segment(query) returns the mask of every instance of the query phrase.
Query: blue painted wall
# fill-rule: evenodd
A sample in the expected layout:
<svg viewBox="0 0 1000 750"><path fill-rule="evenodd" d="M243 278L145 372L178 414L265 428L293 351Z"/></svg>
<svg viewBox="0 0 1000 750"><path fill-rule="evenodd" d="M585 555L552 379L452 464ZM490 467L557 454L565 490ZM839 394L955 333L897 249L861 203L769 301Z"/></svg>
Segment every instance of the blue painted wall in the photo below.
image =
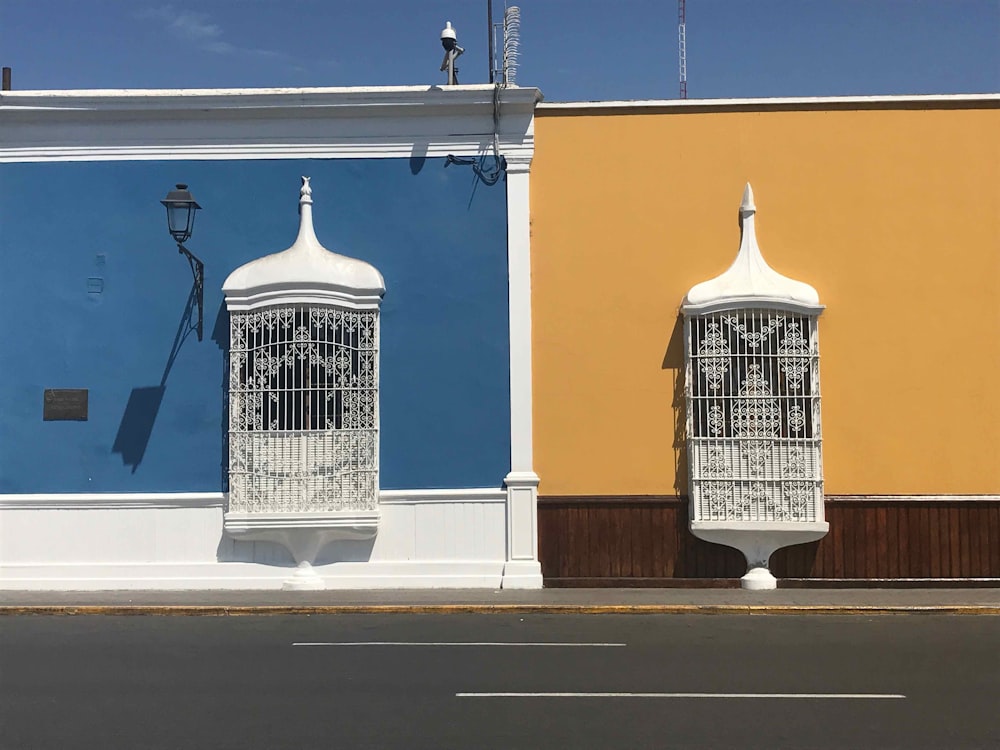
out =
<svg viewBox="0 0 1000 750"><path fill-rule="evenodd" d="M4 286L0 306L0 492L213 491L223 487L223 370L228 321L220 288L228 273L247 261L288 247L296 237L299 175L312 176L316 233L326 247L373 263L384 275L387 287L382 317L381 480L383 488L498 486L509 468L509 359L505 185L476 185L468 168L444 165L443 159L102 162L0 164L0 267ZM205 340L199 343L183 319L192 285L191 272L167 233L162 198L176 182L186 182L201 206L188 247L205 262ZM45 388L89 388L89 421L42 421Z"/></svg>

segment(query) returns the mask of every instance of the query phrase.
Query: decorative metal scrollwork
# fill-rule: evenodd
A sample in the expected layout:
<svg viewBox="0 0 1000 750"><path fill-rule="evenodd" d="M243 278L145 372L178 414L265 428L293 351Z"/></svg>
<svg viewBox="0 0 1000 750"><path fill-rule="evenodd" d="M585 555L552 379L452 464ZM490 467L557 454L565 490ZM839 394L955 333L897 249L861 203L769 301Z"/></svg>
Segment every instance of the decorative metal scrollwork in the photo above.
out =
<svg viewBox="0 0 1000 750"><path fill-rule="evenodd" d="M780 316L771 318L755 327L753 323L749 324L738 315L724 315L720 317L728 327L738 335L740 339L753 349L758 349L765 340L774 333L786 320Z"/></svg>
<svg viewBox="0 0 1000 750"><path fill-rule="evenodd" d="M322 307L278 307L231 313L230 360L230 510L237 511L276 512L305 512L335 510L375 510L378 496L378 312Z"/></svg>
<svg viewBox="0 0 1000 750"><path fill-rule="evenodd" d="M790 389L797 390L801 388L805 377L810 368L810 349L808 341L803 337L798 321L793 321L785 328L785 335L778 347L778 364L784 374Z"/></svg>
<svg viewBox="0 0 1000 750"><path fill-rule="evenodd" d="M723 380L729 368L730 349L728 342L722 334L719 324L712 321L706 328L705 335L699 343L699 369L706 378L709 388L714 391L722 387Z"/></svg>
<svg viewBox="0 0 1000 750"><path fill-rule="evenodd" d="M695 513L705 520L762 521L815 521L822 499L816 318L777 310L745 309L688 317L688 437L692 460L692 485Z"/></svg>

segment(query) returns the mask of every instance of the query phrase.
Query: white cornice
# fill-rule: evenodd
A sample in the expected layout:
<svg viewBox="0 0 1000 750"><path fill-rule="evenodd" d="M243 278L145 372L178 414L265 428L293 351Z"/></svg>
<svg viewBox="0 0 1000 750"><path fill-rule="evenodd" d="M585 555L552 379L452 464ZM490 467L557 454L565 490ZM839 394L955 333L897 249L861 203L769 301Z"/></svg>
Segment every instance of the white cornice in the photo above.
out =
<svg viewBox="0 0 1000 750"><path fill-rule="evenodd" d="M487 85L444 87L424 86L404 87L273 89L32 91L0 93L0 161L295 158L358 158L468 156L482 153L492 145L494 87ZM500 148L507 158L530 161L533 151L533 114L542 94L535 88L508 87L501 90Z"/></svg>
<svg viewBox="0 0 1000 750"><path fill-rule="evenodd" d="M408 108L422 109L472 107L492 103L493 84L454 86L350 87L203 89L123 89L7 91L0 94L0 107L4 111L87 112L104 113L184 111L203 112L224 109L257 110L273 111L290 108L336 109L347 112L371 109ZM542 98L539 89L512 86L502 89L501 98L505 105L533 108Z"/></svg>
<svg viewBox="0 0 1000 750"><path fill-rule="evenodd" d="M6 139L0 138L0 162L155 160L198 160L346 158L351 159L390 158L442 158L448 155L477 156L491 148L491 139L486 136L477 141L463 136L444 136L429 142L416 143L412 137L386 138L356 138L323 139L310 143L274 142L270 141L203 145L178 143L147 146L109 144L81 146L25 146L7 149L2 145ZM500 148L510 164L530 164L534 148L533 134L527 134L519 139L501 133ZM516 163L512 158L513 154L521 158ZM288 141L294 140L294 136L288 135Z"/></svg>
<svg viewBox="0 0 1000 750"><path fill-rule="evenodd" d="M547 112L568 114L575 110L585 111L618 110L669 109L722 110L738 108L755 109L781 108L788 109L800 108L821 109L882 108L931 107L947 106L962 107L1000 107L1000 93L980 93L978 94L863 96L753 98L701 99L619 100L540 103L537 108L543 115Z"/></svg>

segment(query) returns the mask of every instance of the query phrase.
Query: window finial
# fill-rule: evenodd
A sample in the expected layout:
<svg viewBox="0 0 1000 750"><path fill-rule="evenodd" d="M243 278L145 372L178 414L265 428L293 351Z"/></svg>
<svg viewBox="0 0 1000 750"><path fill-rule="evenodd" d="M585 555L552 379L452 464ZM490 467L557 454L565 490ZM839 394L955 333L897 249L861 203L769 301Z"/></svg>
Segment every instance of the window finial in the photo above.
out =
<svg viewBox="0 0 1000 750"><path fill-rule="evenodd" d="M744 217L756 211L754 200L753 191L750 183L747 181L745 188L740 207L740 214Z"/></svg>

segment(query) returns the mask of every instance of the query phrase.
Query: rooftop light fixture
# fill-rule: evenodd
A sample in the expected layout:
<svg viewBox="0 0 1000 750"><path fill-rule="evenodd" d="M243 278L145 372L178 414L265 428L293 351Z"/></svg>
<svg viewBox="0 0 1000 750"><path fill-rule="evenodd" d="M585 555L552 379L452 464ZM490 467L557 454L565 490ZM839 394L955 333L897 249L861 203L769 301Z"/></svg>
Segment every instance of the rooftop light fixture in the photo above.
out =
<svg viewBox="0 0 1000 750"><path fill-rule="evenodd" d="M444 59L440 68L442 72L447 71L448 80L446 85L458 85L458 80L457 76L458 70L455 64L458 57L464 53L464 49L457 44L457 34L450 21L448 21L440 36L442 45L445 51Z"/></svg>

